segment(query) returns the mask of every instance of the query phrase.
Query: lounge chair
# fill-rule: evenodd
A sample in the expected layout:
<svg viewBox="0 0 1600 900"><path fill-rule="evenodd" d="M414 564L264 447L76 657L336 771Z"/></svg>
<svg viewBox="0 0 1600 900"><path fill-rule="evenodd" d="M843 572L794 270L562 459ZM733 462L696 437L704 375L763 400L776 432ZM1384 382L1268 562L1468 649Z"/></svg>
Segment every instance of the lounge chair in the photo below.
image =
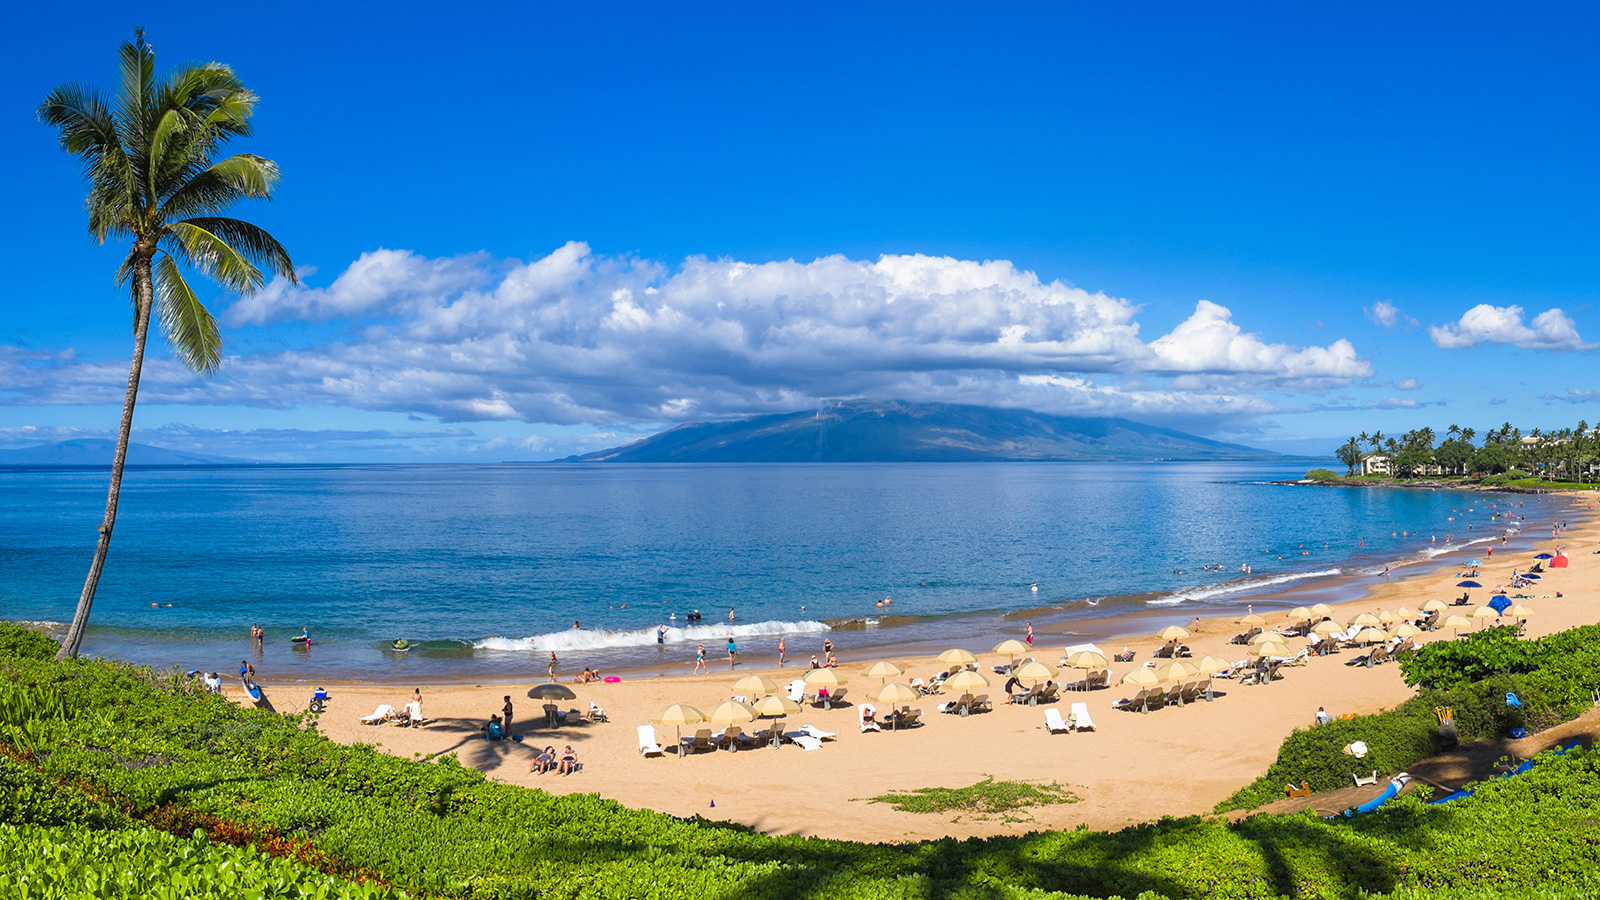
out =
<svg viewBox="0 0 1600 900"><path fill-rule="evenodd" d="M1121 662L1130 662L1134 661L1136 655L1136 651L1129 651L1118 653L1114 655L1114 661Z"/></svg>
<svg viewBox="0 0 1600 900"><path fill-rule="evenodd" d="M976 695L970 707L973 711L982 710L988 710L992 708L987 694Z"/></svg>
<svg viewBox="0 0 1600 900"><path fill-rule="evenodd" d="M794 731L782 735L783 738L799 746L804 750L808 751L819 750L822 746L822 740L800 731Z"/></svg>
<svg viewBox="0 0 1600 900"><path fill-rule="evenodd" d="M843 698L848 694L848 688L842 687L831 691L826 704L827 708L832 709L842 704Z"/></svg>
<svg viewBox="0 0 1600 900"><path fill-rule="evenodd" d="M1352 779L1357 787L1372 785L1376 784L1378 780L1378 774L1374 768L1370 776L1361 776L1352 774Z"/></svg>
<svg viewBox="0 0 1600 900"><path fill-rule="evenodd" d="M1025 705L1034 699L1035 692L1031 689L1024 689L1017 693L1008 694L1008 703L1015 705Z"/></svg>
<svg viewBox="0 0 1600 900"><path fill-rule="evenodd" d="M785 735L786 723L786 719L781 718L774 721L771 727L763 732L758 734L758 737L765 735L762 739L770 743L771 746L775 748L779 747Z"/></svg>
<svg viewBox="0 0 1600 900"><path fill-rule="evenodd" d="M1180 702L1185 705L1195 702L1198 699L1199 683L1191 683L1183 686L1180 697Z"/></svg>
<svg viewBox="0 0 1600 900"><path fill-rule="evenodd" d="M390 705L386 704L382 704L377 707L373 713L360 719L363 724L372 725L379 725L393 718L395 714L394 708Z"/></svg>
<svg viewBox="0 0 1600 900"><path fill-rule="evenodd" d="M1104 669L1097 672L1090 672L1087 679L1088 683L1087 686L1089 690L1106 689L1110 688L1110 681L1111 673L1109 669Z"/></svg>
<svg viewBox="0 0 1600 900"><path fill-rule="evenodd" d="M791 682L788 688L787 698L791 701L797 703L801 703L805 701L805 693L806 683L802 680L796 680Z"/></svg>
<svg viewBox="0 0 1600 900"><path fill-rule="evenodd" d="M710 729L700 729L692 738L682 738L680 752L690 754L702 751L712 751L716 749Z"/></svg>
<svg viewBox="0 0 1600 900"><path fill-rule="evenodd" d="M1176 642L1174 641L1160 647L1153 651L1152 656L1158 659L1168 659L1174 656L1176 648Z"/></svg>
<svg viewBox="0 0 1600 900"><path fill-rule="evenodd" d="M923 711L920 709L907 709L902 712L901 719L896 727L900 729L921 726L920 717Z"/></svg>
<svg viewBox="0 0 1600 900"><path fill-rule="evenodd" d="M1120 699L1111 703L1114 709L1137 711L1142 711L1147 705L1150 691L1142 689L1132 697Z"/></svg>
<svg viewBox="0 0 1600 900"><path fill-rule="evenodd" d="M799 732L815 738L819 740L832 740L837 737L836 733L826 731L812 725L806 724L797 729Z"/></svg>
<svg viewBox="0 0 1600 900"><path fill-rule="evenodd" d="M1286 790L1287 798L1308 797L1312 794L1307 781L1303 781L1299 788L1292 784L1286 784Z"/></svg>
<svg viewBox="0 0 1600 900"><path fill-rule="evenodd" d="M743 732L741 727L737 725L729 725L722 733L714 736L713 743L731 751L736 751L741 744L746 742L750 739Z"/></svg>
<svg viewBox="0 0 1600 900"><path fill-rule="evenodd" d="M937 711L943 713L955 713L959 711L961 705L959 701L947 701L936 706Z"/></svg>
<svg viewBox="0 0 1600 900"><path fill-rule="evenodd" d="M601 722L608 722L609 720L606 711L591 701L588 716L590 721Z"/></svg>
<svg viewBox="0 0 1600 900"><path fill-rule="evenodd" d="M1059 686L1053 683L1047 685L1039 691L1035 699L1037 703L1049 703L1054 702L1059 699Z"/></svg>
<svg viewBox="0 0 1600 900"><path fill-rule="evenodd" d="M920 678L915 678L908 685L919 694L927 695L935 692L928 687L924 680Z"/></svg>
<svg viewBox="0 0 1600 900"><path fill-rule="evenodd" d="M664 750L657 744L653 726L649 725L642 725L637 727L639 749L643 757L664 755Z"/></svg>
<svg viewBox="0 0 1600 900"><path fill-rule="evenodd" d="M1066 722L1062 718L1059 708L1050 708L1045 710L1045 726L1049 734L1062 733L1067 733L1071 730Z"/></svg>
<svg viewBox="0 0 1600 900"><path fill-rule="evenodd" d="M870 720L868 717L875 714L875 709L869 704L861 704L858 708L858 722L861 733L882 731L875 720Z"/></svg>
<svg viewBox="0 0 1600 900"><path fill-rule="evenodd" d="M1229 640L1231 644L1247 644L1252 637L1261 633L1261 628L1253 628L1242 634L1237 635L1233 638Z"/></svg>
<svg viewBox="0 0 1600 900"><path fill-rule="evenodd" d="M1074 702L1071 707L1070 723L1075 731L1096 731L1097 729L1089 713L1087 704L1083 702Z"/></svg>

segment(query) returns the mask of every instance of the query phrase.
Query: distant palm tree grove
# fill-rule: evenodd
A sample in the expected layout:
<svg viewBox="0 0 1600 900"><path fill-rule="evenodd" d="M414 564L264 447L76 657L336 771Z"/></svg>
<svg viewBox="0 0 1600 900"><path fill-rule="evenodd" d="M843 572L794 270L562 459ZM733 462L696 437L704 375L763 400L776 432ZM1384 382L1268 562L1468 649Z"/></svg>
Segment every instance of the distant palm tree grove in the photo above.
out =
<svg viewBox="0 0 1600 900"><path fill-rule="evenodd" d="M1525 434L1507 422L1484 433L1481 443L1475 443L1476 430L1450 425L1442 442L1438 442L1435 430L1426 427L1404 433L1397 439L1379 431L1352 436L1334 454L1347 468L1347 476L1386 476L1403 478L1457 476L1502 481L1526 478L1552 482L1589 483L1600 480L1600 428L1592 428L1582 420L1573 428L1546 431L1536 428Z"/></svg>

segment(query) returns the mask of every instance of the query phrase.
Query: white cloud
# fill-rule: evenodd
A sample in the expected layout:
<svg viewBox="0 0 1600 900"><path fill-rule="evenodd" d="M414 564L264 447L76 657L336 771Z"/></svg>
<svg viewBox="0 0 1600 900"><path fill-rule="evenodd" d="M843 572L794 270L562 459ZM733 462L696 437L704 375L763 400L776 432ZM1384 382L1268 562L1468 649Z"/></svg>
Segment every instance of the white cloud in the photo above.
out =
<svg viewBox="0 0 1600 900"><path fill-rule="evenodd" d="M1378 301L1373 307L1363 309L1363 314L1368 320L1385 329L1391 329L1403 323L1408 327L1413 327L1418 324L1417 320L1403 313L1389 300Z"/></svg>
<svg viewBox="0 0 1600 900"><path fill-rule="evenodd" d="M1549 401L1558 401L1576 404L1600 403L1600 391L1588 389L1580 389L1568 388L1564 394L1541 394L1538 399Z"/></svg>
<svg viewBox="0 0 1600 900"><path fill-rule="evenodd" d="M1417 390L1424 386L1416 377L1407 377L1395 382L1394 387L1398 390L1406 391Z"/></svg>
<svg viewBox="0 0 1600 900"><path fill-rule="evenodd" d="M1579 335L1574 321L1559 308L1553 308L1539 314L1528 325L1523 322L1524 308L1515 305L1500 307L1480 303L1464 313L1458 322L1428 327L1433 344L1444 349L1456 349L1470 347L1482 343L1510 344L1529 349L1545 349L1563 352L1593 349L1596 345L1584 342Z"/></svg>
<svg viewBox="0 0 1600 900"><path fill-rule="evenodd" d="M807 408L829 397L864 397L1022 406L1058 413L1249 415L1275 408L1256 391L1317 391L1372 374L1348 340L1308 348L1268 342L1234 323L1227 307L1201 300L1188 320L1152 342L1143 342L1133 302L1039 278L1009 263L911 255L857 261L840 256L758 263L692 257L674 270L646 260L598 256L576 241L532 262L494 261L482 254L433 261L402 250L365 253L325 289L278 282L227 311L226 319L239 325L299 321L347 320L342 340L227 357L217 378L204 382L161 355L147 363L143 402L228 404L284 408L306 403L430 415L446 421L502 420L564 424L677 421ZM125 363L10 359L0 352L0 404L118 403ZM304 327L281 330L304 342Z"/></svg>

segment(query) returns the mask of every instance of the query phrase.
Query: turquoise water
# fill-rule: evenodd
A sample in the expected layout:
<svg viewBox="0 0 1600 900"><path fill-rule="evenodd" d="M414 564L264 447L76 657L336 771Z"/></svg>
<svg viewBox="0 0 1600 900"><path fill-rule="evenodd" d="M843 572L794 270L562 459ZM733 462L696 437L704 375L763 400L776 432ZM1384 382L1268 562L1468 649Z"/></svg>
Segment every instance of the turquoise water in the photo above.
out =
<svg viewBox="0 0 1600 900"><path fill-rule="evenodd" d="M313 678L402 672L417 677L489 677L541 672L552 649L566 672L590 665L676 671L700 640L717 652L731 635L748 654L770 655L783 634L792 657L818 652L825 634L850 653L889 643L959 641L1020 630L1021 620L1092 634L1096 620L1134 610L1167 610L1185 618L1294 585L1344 578L1444 552L1447 530L1461 542L1501 534L1508 502L1533 522L1557 509L1539 499L1436 491L1313 488L1265 483L1302 474L1309 464L1299 463L361 466L139 469L128 472L117 530L86 646L88 652L202 669L236 669L252 621L267 628L268 644L255 663L265 676ZM0 618L67 622L88 564L106 487L104 470L0 468ZM310 651L291 650L287 637L306 626L315 637ZM396 636L413 642L407 655L382 649ZM689 628L684 616L696 608L705 619ZM661 646L654 630L672 625Z"/></svg>

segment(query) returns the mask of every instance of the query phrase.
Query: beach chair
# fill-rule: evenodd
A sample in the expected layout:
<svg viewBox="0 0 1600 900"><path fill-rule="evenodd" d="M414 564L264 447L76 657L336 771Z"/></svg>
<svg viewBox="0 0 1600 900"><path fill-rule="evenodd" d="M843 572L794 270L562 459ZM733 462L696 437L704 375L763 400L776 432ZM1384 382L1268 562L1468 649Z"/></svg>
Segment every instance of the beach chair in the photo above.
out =
<svg viewBox="0 0 1600 900"><path fill-rule="evenodd" d="M834 690L830 690L830 694L827 700L826 707L831 710L842 704L843 699L848 693L848 688L844 687L840 687Z"/></svg>
<svg viewBox="0 0 1600 900"><path fill-rule="evenodd" d="M902 711L902 717L897 727L901 729L915 727L921 725L920 718L922 711L921 709L906 709Z"/></svg>
<svg viewBox="0 0 1600 900"><path fill-rule="evenodd" d="M1387 645L1379 645L1370 652L1366 659L1366 667L1371 668L1383 662L1389 661L1392 657Z"/></svg>
<svg viewBox="0 0 1600 900"><path fill-rule="evenodd" d="M992 709L989 699L988 694L982 694L975 697L971 705L972 711L984 710L988 710Z"/></svg>
<svg viewBox="0 0 1600 900"><path fill-rule="evenodd" d="M875 709L869 704L861 704L858 708L858 724L861 732L877 732L881 730L877 722L873 720L869 720L867 716L875 714Z"/></svg>
<svg viewBox="0 0 1600 900"><path fill-rule="evenodd" d="M1008 703L1015 705L1028 705L1030 701L1035 699L1033 689L1024 689L1019 692L1007 695Z"/></svg>
<svg viewBox="0 0 1600 900"><path fill-rule="evenodd" d="M395 713L394 709L391 705L383 704L377 707L373 713L367 716L361 717L360 721L364 724L369 725L379 725L387 721L393 717Z"/></svg>
<svg viewBox="0 0 1600 900"><path fill-rule="evenodd" d="M1230 640L1230 644L1247 644L1250 639L1261 632L1261 628L1251 628L1250 630L1242 634L1237 635Z"/></svg>
<svg viewBox="0 0 1600 900"><path fill-rule="evenodd" d="M750 736L752 743L756 745L769 744L773 744L773 729L769 727L755 731Z"/></svg>
<svg viewBox="0 0 1600 900"><path fill-rule="evenodd" d="M1198 698L1198 693L1200 686L1198 682L1184 685L1180 695L1180 703L1184 705L1195 702Z"/></svg>
<svg viewBox="0 0 1600 900"><path fill-rule="evenodd" d="M1356 787L1375 785L1378 780L1378 775L1377 770L1373 769L1370 776L1361 776L1352 774L1352 778Z"/></svg>
<svg viewBox="0 0 1600 900"><path fill-rule="evenodd" d="M794 731L782 735L783 739L787 740L801 747L802 750L811 751L822 749L822 741L801 731Z"/></svg>
<svg viewBox="0 0 1600 900"><path fill-rule="evenodd" d="M797 703L801 703L805 701L805 693L806 683L802 680L794 680L789 685L787 691L787 698L791 701Z"/></svg>
<svg viewBox="0 0 1600 900"><path fill-rule="evenodd" d="M1312 794L1307 781L1303 781L1299 788L1292 784L1287 784L1286 787L1287 798L1308 797Z"/></svg>
<svg viewBox="0 0 1600 900"><path fill-rule="evenodd" d="M1056 702L1059 698L1059 686L1052 682L1040 690L1035 699L1037 703L1047 703Z"/></svg>
<svg viewBox="0 0 1600 900"><path fill-rule="evenodd" d="M786 723L786 719L781 718L775 720L771 728L766 730L766 739L774 749L779 747L785 735Z"/></svg>
<svg viewBox="0 0 1600 900"><path fill-rule="evenodd" d="M1147 707L1149 691L1142 689L1132 697L1120 699L1111 703L1114 709L1137 711L1142 711Z"/></svg>
<svg viewBox="0 0 1600 900"><path fill-rule="evenodd" d="M1110 685L1111 671L1108 669L1104 669L1097 672L1089 672L1087 688L1091 690L1104 689L1109 689Z"/></svg>
<svg viewBox="0 0 1600 900"><path fill-rule="evenodd" d="M682 752L691 754L702 751L711 751L716 749L713 740L712 731L708 729L700 729L693 737L681 739Z"/></svg>
<svg viewBox="0 0 1600 900"><path fill-rule="evenodd" d="M921 678L915 678L908 685L919 694L926 695L933 693L929 688L926 682Z"/></svg>
<svg viewBox="0 0 1600 900"><path fill-rule="evenodd" d="M639 749L643 757L664 755L664 751L657 742L653 726L649 725L642 725L637 727Z"/></svg>
<svg viewBox="0 0 1600 900"><path fill-rule="evenodd" d="M731 752L737 750L740 742L747 739L739 725L729 725L722 733L713 736L713 743Z"/></svg>
<svg viewBox="0 0 1600 900"><path fill-rule="evenodd" d="M1071 715L1069 720L1073 729L1077 731L1098 731L1089 713L1087 703L1081 702L1074 702L1071 707Z"/></svg>
<svg viewBox="0 0 1600 900"><path fill-rule="evenodd" d="M1050 708L1045 711L1045 726L1049 734L1061 733L1069 733L1071 729L1063 720L1059 708Z"/></svg>
<svg viewBox="0 0 1600 900"><path fill-rule="evenodd" d="M1136 655L1136 651L1130 651L1114 654L1114 661L1121 662L1130 662L1134 661Z"/></svg>
<svg viewBox="0 0 1600 900"><path fill-rule="evenodd" d="M809 724L801 726L798 731L819 740L832 740L837 737L836 733L827 731Z"/></svg>
<svg viewBox="0 0 1600 900"><path fill-rule="evenodd" d="M608 716L605 710L591 700L588 716L591 721L600 722L608 722Z"/></svg>
<svg viewBox="0 0 1600 900"><path fill-rule="evenodd" d="M936 705L936 711L943 713L955 713L959 711L960 705L958 701L948 701Z"/></svg>
<svg viewBox="0 0 1600 900"><path fill-rule="evenodd" d="M1309 649L1302 649L1296 654L1288 659L1284 664L1291 666L1302 666L1306 665L1311 655Z"/></svg>

